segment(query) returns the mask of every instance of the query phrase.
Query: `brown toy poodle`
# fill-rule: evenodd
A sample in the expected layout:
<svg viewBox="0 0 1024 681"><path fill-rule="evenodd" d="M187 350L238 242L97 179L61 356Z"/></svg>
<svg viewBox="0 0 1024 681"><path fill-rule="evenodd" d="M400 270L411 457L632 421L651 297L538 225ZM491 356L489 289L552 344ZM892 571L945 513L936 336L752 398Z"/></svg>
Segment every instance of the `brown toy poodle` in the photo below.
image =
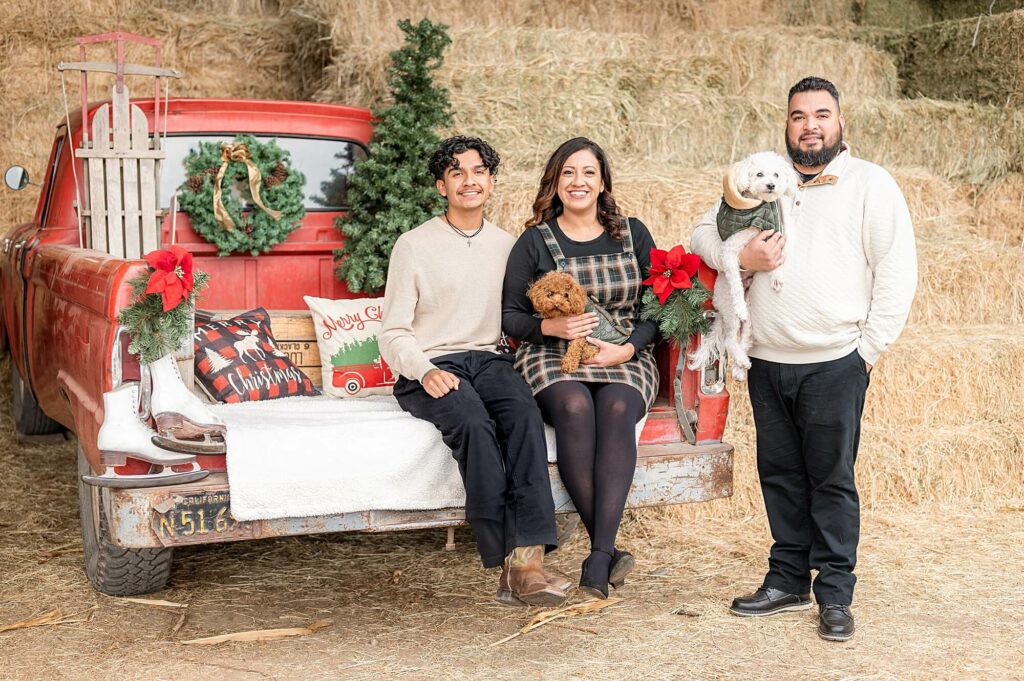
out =
<svg viewBox="0 0 1024 681"><path fill-rule="evenodd" d="M529 287L527 294L534 307L543 318L554 318L581 315L587 307L587 297L581 285L570 275L564 272L552 271L539 278ZM574 373L582 361L598 354L598 348L583 338L571 340L561 363L562 373Z"/></svg>

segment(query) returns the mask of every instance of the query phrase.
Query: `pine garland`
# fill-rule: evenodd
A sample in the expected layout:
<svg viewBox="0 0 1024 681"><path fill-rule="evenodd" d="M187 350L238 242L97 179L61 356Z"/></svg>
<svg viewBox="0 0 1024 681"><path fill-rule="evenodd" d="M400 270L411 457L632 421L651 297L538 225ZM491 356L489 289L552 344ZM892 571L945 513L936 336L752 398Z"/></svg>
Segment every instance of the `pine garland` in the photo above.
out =
<svg viewBox="0 0 1024 681"><path fill-rule="evenodd" d="M694 276L691 288L674 290L663 306L651 288L646 288L642 297L641 320L656 322L662 337L685 348L688 344L691 335L707 333L711 324L704 314L704 305L711 297L711 291Z"/></svg>
<svg viewBox="0 0 1024 681"><path fill-rule="evenodd" d="M180 189L179 204L189 216L194 230L207 241L216 245L221 256L236 252L258 255L284 240L296 228L305 214L304 175L290 166L290 153L279 146L275 140L260 141L251 135L239 135L232 144L246 143L252 161L259 169L264 181L261 197L266 206L282 213L280 219L275 219L258 207L243 212L241 203L229 190L239 180L248 196L248 177L246 165L238 160L229 163L222 182L222 201L236 228L227 231L216 219L213 212L213 191L217 173L221 163L221 148L219 142L200 142L198 148L184 160L187 180Z"/></svg>
<svg viewBox="0 0 1024 681"><path fill-rule="evenodd" d="M357 164L347 192L349 213L335 222L347 239L344 247L335 252L336 274L352 291L377 292L385 285L390 254L397 237L439 213L443 203L427 167L427 160L440 141L436 130L451 125L451 110L448 90L434 85L432 73L442 66L444 49L451 43L446 26L424 19L415 25L405 19L397 24L405 34L405 46L390 54L392 62L389 85L394 104L373 113L377 120L368 158Z"/></svg>
<svg viewBox="0 0 1024 681"><path fill-rule="evenodd" d="M129 281L135 303L124 308L117 318L128 331L131 338L128 351L138 356L141 364L149 364L170 353L177 351L194 332L192 314L197 294L208 284L208 274L195 269L193 288L187 300L164 313L160 294L145 294L151 270L147 270Z"/></svg>

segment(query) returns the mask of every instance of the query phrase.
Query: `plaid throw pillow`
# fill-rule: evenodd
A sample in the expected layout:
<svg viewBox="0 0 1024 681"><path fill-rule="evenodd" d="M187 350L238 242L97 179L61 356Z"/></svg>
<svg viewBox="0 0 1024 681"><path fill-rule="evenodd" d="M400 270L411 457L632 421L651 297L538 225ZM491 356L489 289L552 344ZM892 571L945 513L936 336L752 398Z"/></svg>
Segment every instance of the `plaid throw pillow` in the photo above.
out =
<svg viewBox="0 0 1024 681"><path fill-rule="evenodd" d="M294 396L320 394L305 374L277 346L271 329L269 315L265 309L259 308L226 320L212 321L196 326L194 338L196 377L213 399L219 402L238 402L264 400Z"/></svg>

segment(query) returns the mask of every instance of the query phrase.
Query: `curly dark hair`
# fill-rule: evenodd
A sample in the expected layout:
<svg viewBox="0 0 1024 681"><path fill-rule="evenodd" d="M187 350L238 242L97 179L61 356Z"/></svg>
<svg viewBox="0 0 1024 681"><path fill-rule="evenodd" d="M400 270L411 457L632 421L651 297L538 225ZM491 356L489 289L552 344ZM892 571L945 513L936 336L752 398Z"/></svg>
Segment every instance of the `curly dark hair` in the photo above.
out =
<svg viewBox="0 0 1024 681"><path fill-rule="evenodd" d="M472 149L477 151L491 175L496 175L500 161L500 156L491 146L479 138L466 136L454 136L443 140L437 149L431 156L428 163L429 170L435 180L442 180L447 169L459 167L459 163L455 156Z"/></svg>
<svg viewBox="0 0 1024 681"><path fill-rule="evenodd" d="M815 76L809 76L802 79L794 85L789 91L787 102L791 102L795 94L810 91L826 91L835 99L838 111L840 97L839 92L835 85L829 80Z"/></svg>
<svg viewBox="0 0 1024 681"><path fill-rule="evenodd" d="M556 149L547 162L533 206L533 215L525 224L526 228L534 227L562 214L564 207L557 193L559 179L562 169L569 158L578 151L587 150L591 151L597 159L604 188L597 197L597 219L604 229L615 241L622 241L625 218L620 212L612 193L612 181L610 167L605 153L599 145L585 137L578 137L566 141Z"/></svg>

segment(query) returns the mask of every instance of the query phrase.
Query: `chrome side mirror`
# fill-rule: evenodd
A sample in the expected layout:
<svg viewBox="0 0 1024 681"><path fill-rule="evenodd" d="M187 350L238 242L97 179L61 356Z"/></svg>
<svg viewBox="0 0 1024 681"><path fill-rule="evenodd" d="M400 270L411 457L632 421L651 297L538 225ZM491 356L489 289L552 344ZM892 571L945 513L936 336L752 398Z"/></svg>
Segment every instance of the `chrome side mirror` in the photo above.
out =
<svg viewBox="0 0 1024 681"><path fill-rule="evenodd" d="M4 176L7 187L13 190L20 190L28 186L30 178L28 172L24 167L18 166L10 166L5 172Z"/></svg>

